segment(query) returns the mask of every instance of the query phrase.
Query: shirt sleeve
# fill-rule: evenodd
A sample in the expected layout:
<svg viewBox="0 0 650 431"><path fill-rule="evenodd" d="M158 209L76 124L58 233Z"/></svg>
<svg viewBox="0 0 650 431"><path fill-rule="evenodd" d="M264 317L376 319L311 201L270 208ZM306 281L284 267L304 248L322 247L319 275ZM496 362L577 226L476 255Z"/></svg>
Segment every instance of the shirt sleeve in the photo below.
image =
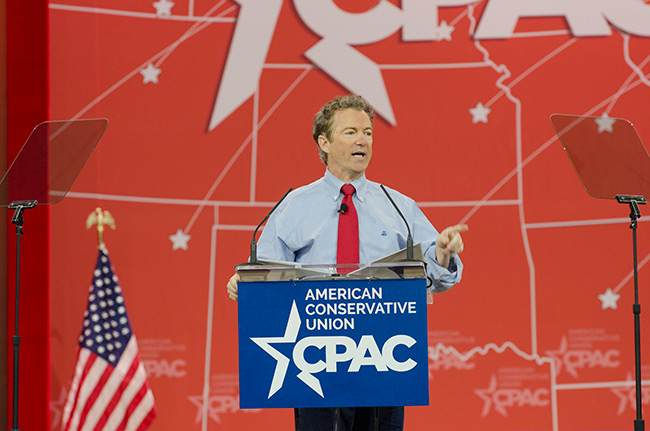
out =
<svg viewBox="0 0 650 431"><path fill-rule="evenodd" d="M280 206L268 219L257 244L258 260L295 262L295 254L291 248L282 240L287 236L285 231L287 226L292 226L292 222L285 220L288 214L284 211L285 207Z"/></svg>
<svg viewBox="0 0 650 431"><path fill-rule="evenodd" d="M461 280L463 265L458 255L453 252L450 258L450 262L447 268L440 266L437 260L435 251L437 238L439 233L413 201L413 205L412 214L414 243L422 243L423 258L427 268L427 275L430 284L427 291L434 293L440 293L448 290Z"/></svg>

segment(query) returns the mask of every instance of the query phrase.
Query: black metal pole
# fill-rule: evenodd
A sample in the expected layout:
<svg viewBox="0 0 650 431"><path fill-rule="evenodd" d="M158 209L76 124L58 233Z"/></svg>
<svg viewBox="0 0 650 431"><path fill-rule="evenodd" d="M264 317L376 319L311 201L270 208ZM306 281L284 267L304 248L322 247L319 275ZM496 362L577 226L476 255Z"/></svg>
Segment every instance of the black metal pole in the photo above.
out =
<svg viewBox="0 0 650 431"><path fill-rule="evenodd" d="M630 226L633 234L633 248L634 270L634 292L635 302L633 306L635 337L635 372L636 394L636 419L634 422L634 431L644 431L644 422L642 416L642 407L641 364L640 329L640 318L641 308L638 299L638 278L637 255L637 222L638 206L634 207L634 203L630 203L631 211L630 215L632 222Z"/></svg>
<svg viewBox="0 0 650 431"><path fill-rule="evenodd" d="M15 329L13 339L13 406L12 431L19 431L18 424L18 407L19 385L19 347L20 343L19 328L19 291L20 259L20 249L23 220L22 216L23 210L22 206L16 209L12 222L16 225L17 246L16 251L16 275L15 298Z"/></svg>
<svg viewBox="0 0 650 431"><path fill-rule="evenodd" d="M634 276L634 297L635 301L633 305L635 346L635 374L636 396L636 418L634 422L634 431L645 431L644 422L642 418L642 392L641 361L640 330L640 316L641 308L638 299L638 283L637 232L637 219L641 216L639 206L639 204L646 204L646 200L643 196L621 195L617 195L616 198L619 203L625 203L629 204L630 210L630 218L631 222L630 226L633 236L633 254Z"/></svg>
<svg viewBox="0 0 650 431"><path fill-rule="evenodd" d="M15 210L12 220L12 223L16 225L17 244L16 255L16 267L15 308L15 329L13 339L13 407L12 427L11 431L19 431L18 424L18 408L19 386L19 348L20 344L19 327L19 301L20 257L21 236L23 233L23 213L25 209L33 208L37 205L37 201L33 200L27 201L16 201L11 203L8 208Z"/></svg>

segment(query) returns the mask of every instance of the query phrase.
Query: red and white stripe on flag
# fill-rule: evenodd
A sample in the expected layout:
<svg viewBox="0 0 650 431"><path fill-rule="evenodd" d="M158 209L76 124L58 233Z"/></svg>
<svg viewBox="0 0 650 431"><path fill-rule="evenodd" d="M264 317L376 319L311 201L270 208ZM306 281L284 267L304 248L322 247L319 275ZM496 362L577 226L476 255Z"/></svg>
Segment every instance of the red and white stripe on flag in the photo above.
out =
<svg viewBox="0 0 650 431"><path fill-rule="evenodd" d="M72 385L68 395L63 415L63 430L68 431L99 430L107 431L118 430L145 430L155 417L155 408L153 395L148 385L144 368L138 357L137 346L133 335L116 368L106 361L84 348L79 349Z"/></svg>
<svg viewBox="0 0 650 431"><path fill-rule="evenodd" d="M145 430L156 416L153 394L148 384L145 369L139 359L137 343L131 327L121 289L105 248L101 246L88 299L88 307L84 314L84 320L73 378L64 409L62 421L62 431L136 431Z"/></svg>

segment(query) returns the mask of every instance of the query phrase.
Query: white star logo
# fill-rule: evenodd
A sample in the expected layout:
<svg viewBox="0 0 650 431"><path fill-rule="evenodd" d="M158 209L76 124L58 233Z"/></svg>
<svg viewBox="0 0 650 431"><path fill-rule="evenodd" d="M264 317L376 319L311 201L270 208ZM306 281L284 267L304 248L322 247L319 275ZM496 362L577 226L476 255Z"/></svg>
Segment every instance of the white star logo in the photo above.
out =
<svg viewBox="0 0 650 431"><path fill-rule="evenodd" d="M173 243L172 250L182 249L184 250L188 250L188 242L191 238L191 235L186 234L179 228L175 234L168 237Z"/></svg>
<svg viewBox="0 0 650 431"><path fill-rule="evenodd" d="M556 371L558 377L562 370L562 366L564 361L564 357L568 350L568 344L567 337L563 336L561 340L560 346L558 350L547 350L545 353L553 359L555 363ZM578 378L578 375L574 368L567 368L567 372L573 376L574 378Z"/></svg>
<svg viewBox="0 0 650 431"><path fill-rule="evenodd" d="M633 387L627 386L612 388L609 390L619 398L618 415L620 416L625 410L629 403L634 409L635 390ZM627 373L626 382L632 382L634 381L631 373Z"/></svg>
<svg viewBox="0 0 650 431"><path fill-rule="evenodd" d="M158 84L158 76L162 70L156 67L150 62L145 66L147 67L139 71L143 77L143 84L146 84L150 82Z"/></svg>
<svg viewBox="0 0 650 431"><path fill-rule="evenodd" d="M155 6L156 12L156 16L159 17L167 17L171 16L171 9L175 4L175 3L168 0L160 0L158 1L153 3L154 8Z"/></svg>
<svg viewBox="0 0 650 431"><path fill-rule="evenodd" d="M608 308L617 309L617 302L621 295L613 292L611 288L608 287L605 293L597 295L601 303L601 309L604 310Z"/></svg>
<svg viewBox="0 0 650 431"><path fill-rule="evenodd" d="M489 387L486 389L475 389L474 393L480 397L484 402L483 411L482 409L481 417L484 417L488 415L491 409L493 402L493 396L497 389L497 377L493 374L490 380ZM508 417L507 412L504 407L499 405L495 405L495 410L503 416Z"/></svg>
<svg viewBox="0 0 650 431"><path fill-rule="evenodd" d="M607 113L602 113L604 114L600 117L595 119L594 120L598 126L598 133L602 133L606 131L606 132L613 133L613 125L616 120L615 118L610 118Z"/></svg>
<svg viewBox="0 0 650 431"><path fill-rule="evenodd" d="M448 25L444 19L436 29L434 39L437 41L448 40L446 41L451 41L452 39L451 33L454 31L455 27Z"/></svg>
<svg viewBox="0 0 650 431"><path fill-rule="evenodd" d="M470 108L469 111L472 116L472 123L475 124L479 122L488 123L488 119L487 117L491 110L490 108L484 106L481 101L474 108Z"/></svg>
<svg viewBox="0 0 650 431"><path fill-rule="evenodd" d="M273 358L277 361L275 370L269 392L268 398L274 395L278 390L282 388L290 360L280 352L271 346L272 343L281 343L288 344L295 343L301 325L301 321L295 301L294 301L291 309L284 336L280 337L255 337L250 339L255 343Z"/></svg>

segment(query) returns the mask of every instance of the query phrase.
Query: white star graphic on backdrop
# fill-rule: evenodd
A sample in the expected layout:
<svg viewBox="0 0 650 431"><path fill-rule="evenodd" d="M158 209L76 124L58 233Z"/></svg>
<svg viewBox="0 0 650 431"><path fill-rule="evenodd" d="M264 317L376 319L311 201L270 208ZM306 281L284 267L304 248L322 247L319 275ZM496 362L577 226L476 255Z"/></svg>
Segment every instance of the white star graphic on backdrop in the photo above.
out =
<svg viewBox="0 0 650 431"><path fill-rule="evenodd" d="M294 300L285 331L284 337L259 337L250 339L277 361L275 370L269 392L268 399L279 390L282 388L290 360L280 352L269 345L273 343L295 343L301 324L300 317Z"/></svg>
<svg viewBox="0 0 650 431"><path fill-rule="evenodd" d="M544 353L549 356L554 360L556 368L556 375L560 376L561 370L562 372L563 359L566 354L568 350L568 341L566 336L563 336L561 340L560 347L556 350L548 350ZM567 372L577 379L578 375L575 370L576 369L571 368L567 368Z"/></svg>
<svg viewBox="0 0 650 431"><path fill-rule="evenodd" d="M189 401L197 407L197 413L195 419L195 424L200 423L202 417L203 411L203 396L199 395L194 396L188 396ZM211 408L210 402L208 402L208 416L212 419L217 423L221 423L221 419L219 415L213 410L217 409ZM212 398L213 396L208 397Z"/></svg>
<svg viewBox="0 0 650 431"><path fill-rule="evenodd" d="M150 61L145 68L140 70L143 77L143 84L148 84L146 83L152 82L158 85L158 76L161 72L161 69L155 67Z"/></svg>
<svg viewBox="0 0 650 431"><path fill-rule="evenodd" d="M171 9L175 4L175 3L168 0L160 0L158 1L153 3L154 8L155 6L156 12L156 16L159 17L166 17L171 16Z"/></svg>
<svg viewBox="0 0 650 431"><path fill-rule="evenodd" d="M603 113L602 117L597 118L594 120L598 126L598 133L602 133L605 131L610 132L608 133L613 133L613 125L616 120L617 119L611 118L609 117L607 113Z"/></svg>
<svg viewBox="0 0 650 431"><path fill-rule="evenodd" d="M435 40L438 41L444 40L451 41L452 39L451 33L454 31L455 27L448 25L444 19L436 29L435 36Z"/></svg>
<svg viewBox="0 0 650 431"><path fill-rule="evenodd" d="M489 387L486 389L474 389L474 393L480 397L484 402L481 417L485 417L490 412L493 401L493 395L497 389L497 377L493 374L490 380ZM507 412L503 406L499 405L495 405L495 410L501 414L502 416L507 417Z"/></svg>
<svg viewBox="0 0 650 431"><path fill-rule="evenodd" d="M179 228L175 234L168 237L173 243L172 250L182 249L184 250L188 250L188 242L192 236L185 233Z"/></svg>
<svg viewBox="0 0 650 431"><path fill-rule="evenodd" d="M488 123L488 119L487 117L491 110L490 108L484 106L481 101L474 108L470 108L469 111L472 116L472 123L475 124L479 122Z"/></svg>
<svg viewBox="0 0 650 431"><path fill-rule="evenodd" d="M635 398L636 391L634 387L626 386L622 386L624 387L612 388L609 390L619 398L619 402L618 413L619 416L624 413L628 404L636 411ZM625 382L635 382L631 373L627 373Z"/></svg>
<svg viewBox="0 0 650 431"><path fill-rule="evenodd" d="M617 302L621 295L613 292L611 288L608 287L605 293L597 295L601 303L601 309L604 310L608 308L617 309Z"/></svg>

